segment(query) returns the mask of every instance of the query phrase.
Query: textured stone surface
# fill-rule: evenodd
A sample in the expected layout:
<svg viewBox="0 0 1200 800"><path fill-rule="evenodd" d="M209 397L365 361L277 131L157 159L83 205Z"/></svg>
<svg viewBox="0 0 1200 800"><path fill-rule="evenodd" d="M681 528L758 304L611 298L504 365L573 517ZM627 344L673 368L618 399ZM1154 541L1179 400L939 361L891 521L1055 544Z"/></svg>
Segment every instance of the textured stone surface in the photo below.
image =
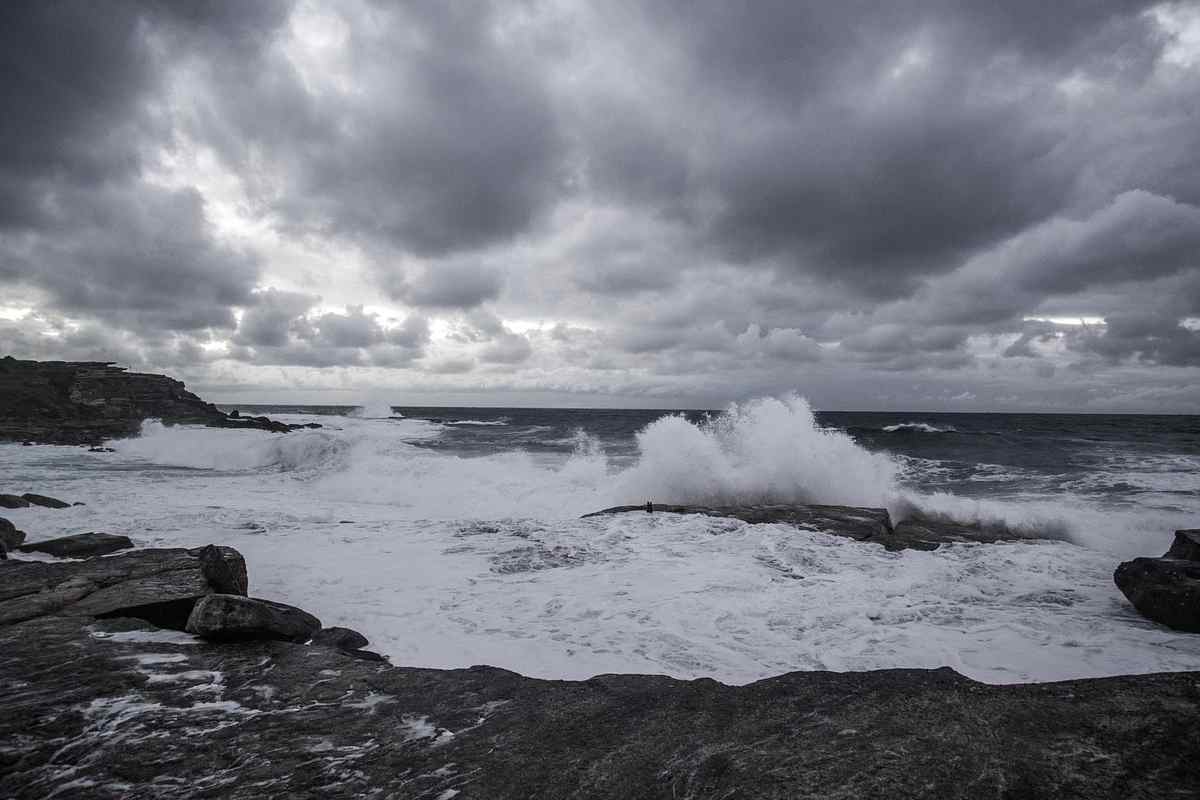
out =
<svg viewBox="0 0 1200 800"><path fill-rule="evenodd" d="M1200 785L1200 673L1159 674L1034 685L991 686L973 682L947 669L791 673L741 687L652 676L601 676L581 682L535 680L486 666L452 671L404 668L359 661L333 649L276 642L213 644L115 619L90 623L53 616L0 628L0 768L5 796L95 798L411 798L415 800L535 798L1059 798L1195 798Z"/></svg>
<svg viewBox="0 0 1200 800"><path fill-rule="evenodd" d="M1114 573L1114 582L1140 614L1156 622L1181 631L1200 633L1200 561L1171 558L1138 558L1119 565Z"/></svg>
<svg viewBox="0 0 1200 800"><path fill-rule="evenodd" d="M202 550L168 549L147 549L104 558L55 563L9 560L0 565L0 626L49 614L82 615L103 615L117 612L152 619L158 624L183 629L196 599L216 590L207 575L213 569L199 558ZM246 574L242 556L230 548L215 548L235 573Z"/></svg>
<svg viewBox="0 0 1200 800"><path fill-rule="evenodd" d="M273 639L302 643L307 641L322 627L318 618L296 607L262 599L229 594L211 594L198 599L186 623L186 631L205 638L219 640L246 639Z"/></svg>
<svg viewBox="0 0 1200 800"><path fill-rule="evenodd" d="M0 357L0 440L60 444L96 444L105 439L136 435L147 418L158 418L169 424L185 423L257 428L285 432L289 426L263 418L228 419L225 413L186 390L182 382L160 375L128 372L123 368L102 362L47 362L27 361Z"/></svg>
<svg viewBox="0 0 1200 800"><path fill-rule="evenodd" d="M17 548L21 552L39 552L58 557L81 558L105 555L133 547L132 541L127 536L95 532L76 534L25 544Z"/></svg>

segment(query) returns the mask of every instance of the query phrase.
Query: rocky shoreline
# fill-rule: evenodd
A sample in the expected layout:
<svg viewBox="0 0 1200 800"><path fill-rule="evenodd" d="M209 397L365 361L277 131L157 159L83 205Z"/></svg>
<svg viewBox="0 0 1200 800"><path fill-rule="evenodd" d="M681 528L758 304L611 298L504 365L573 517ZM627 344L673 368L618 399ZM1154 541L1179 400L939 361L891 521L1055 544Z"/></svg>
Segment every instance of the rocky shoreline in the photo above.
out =
<svg viewBox="0 0 1200 800"><path fill-rule="evenodd" d="M243 556L231 548L134 549L124 536L85 534L17 547L77 557L73 560L0 562L0 778L5 797L151 798L270 797L536 798L1063 797L1193 797L1200 780L1200 671L1004 686L976 683L948 669L853 672L793 672L744 686L643 675L602 675L583 682L536 680L488 666L439 671L389 665L356 630L326 627L304 610L248 596L251 583ZM763 521L817 522L855 539L881 520L870 508L747 506L725 511ZM682 507L656 507L656 512L719 513Z"/></svg>
<svg viewBox="0 0 1200 800"><path fill-rule="evenodd" d="M196 424L214 427L250 428L275 432L287 432L297 427L262 417L245 417L226 413L187 390L182 382L162 375L129 372L109 362L44 362L20 360L7 356L0 359L0 442L100 446L105 440L137 435L144 420L155 418L167 424Z"/></svg>

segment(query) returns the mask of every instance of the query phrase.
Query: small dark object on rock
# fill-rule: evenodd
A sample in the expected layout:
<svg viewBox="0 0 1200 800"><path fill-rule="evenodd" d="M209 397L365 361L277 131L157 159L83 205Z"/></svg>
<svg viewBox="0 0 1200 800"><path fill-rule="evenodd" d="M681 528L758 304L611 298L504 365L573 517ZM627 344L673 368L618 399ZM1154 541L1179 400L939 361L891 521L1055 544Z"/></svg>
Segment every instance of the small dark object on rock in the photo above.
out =
<svg viewBox="0 0 1200 800"><path fill-rule="evenodd" d="M34 505L55 509L68 508L71 504L55 498L33 493L25 493L21 497Z"/></svg>
<svg viewBox="0 0 1200 800"><path fill-rule="evenodd" d="M240 411L237 409L232 410L234 411L229 412L228 416L235 419L240 418Z"/></svg>
<svg viewBox="0 0 1200 800"><path fill-rule="evenodd" d="M0 507L12 509L19 508L26 508L31 505L29 501L22 497L10 494L0 494Z"/></svg>
<svg viewBox="0 0 1200 800"><path fill-rule="evenodd" d="M324 628L314 633L310 643L318 646L331 647L347 651L360 649L369 645L369 640L359 632L352 629L336 627Z"/></svg>
<svg viewBox="0 0 1200 800"><path fill-rule="evenodd" d="M39 552L58 557L77 558L84 558L104 555L133 547L131 540L127 536L93 532L88 532L23 545L17 548L21 552Z"/></svg>
<svg viewBox="0 0 1200 800"><path fill-rule="evenodd" d="M1163 558L1171 558L1196 561L1200 561L1200 529L1185 529L1176 531L1174 540L1168 551L1164 554Z"/></svg>
<svg viewBox="0 0 1200 800"><path fill-rule="evenodd" d="M319 619L296 607L270 601L227 594L211 594L197 601L187 621L186 630L196 635L215 640L238 640L257 639L280 640L302 643L307 641L322 627Z"/></svg>
<svg viewBox="0 0 1200 800"><path fill-rule="evenodd" d="M223 549L211 544L197 550L188 551L195 554L200 561L202 574L216 593L245 596L248 591L248 577L244 559L229 559Z"/></svg>
<svg viewBox="0 0 1200 800"><path fill-rule="evenodd" d="M23 441L21 446L26 446L26 447L30 446L34 446L34 443L31 441Z"/></svg>

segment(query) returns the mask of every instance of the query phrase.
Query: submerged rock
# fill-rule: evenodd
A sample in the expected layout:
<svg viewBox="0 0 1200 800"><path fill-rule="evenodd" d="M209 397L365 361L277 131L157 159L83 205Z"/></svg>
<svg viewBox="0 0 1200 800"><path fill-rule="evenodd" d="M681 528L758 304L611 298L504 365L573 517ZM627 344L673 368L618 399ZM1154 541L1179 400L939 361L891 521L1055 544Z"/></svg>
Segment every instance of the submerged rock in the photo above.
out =
<svg viewBox="0 0 1200 800"><path fill-rule="evenodd" d="M933 550L947 543L993 543L1003 541L1029 539L1030 535L999 526L975 522L961 522L942 516L913 512L900 523L893 526L887 509L805 504L766 504L719 506L679 505L653 503L651 513L696 514L737 519L750 523L787 524L856 540L880 544L892 552L906 549ZM584 518L621 513L647 513L646 505L614 507L584 515Z"/></svg>
<svg viewBox="0 0 1200 800"><path fill-rule="evenodd" d="M1114 573L1114 582L1142 616L1177 630L1200 633L1200 529L1177 530L1173 544L1162 558L1137 558L1119 565Z"/></svg>
<svg viewBox="0 0 1200 800"><path fill-rule="evenodd" d="M56 509L67 508L72 504L58 499L38 494L30 493L24 493L21 497L33 505Z"/></svg>
<svg viewBox="0 0 1200 800"><path fill-rule="evenodd" d="M186 630L196 635L215 640L272 639L302 643L308 641L321 627L320 620L297 607L262 599L226 594L212 594L200 598L196 603L187 621Z"/></svg>
<svg viewBox="0 0 1200 800"><path fill-rule="evenodd" d="M71 558L84 558L105 555L133 547L132 541L127 536L93 532L89 532L26 544L17 548L22 552L39 552L58 557Z"/></svg>

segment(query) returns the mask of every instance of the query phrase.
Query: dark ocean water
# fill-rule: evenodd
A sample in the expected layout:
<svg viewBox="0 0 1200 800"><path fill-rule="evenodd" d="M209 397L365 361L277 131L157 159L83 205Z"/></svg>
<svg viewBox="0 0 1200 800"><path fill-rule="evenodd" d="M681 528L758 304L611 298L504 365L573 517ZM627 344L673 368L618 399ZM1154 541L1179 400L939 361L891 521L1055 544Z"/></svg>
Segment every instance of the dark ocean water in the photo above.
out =
<svg viewBox="0 0 1200 800"><path fill-rule="evenodd" d="M1090 497L1104 506L1139 505L1184 512L1200 506L1200 416L1132 415L816 412L821 427L843 431L868 450L893 454L905 465L905 483L924 492L943 491L966 497L1006 499L1063 494ZM469 457L516 450L536 454L570 454L586 437L598 443L615 466L630 464L638 457L637 433L662 416L681 415L700 426L719 418L721 411L694 411L393 406L393 413L405 418L427 420L442 427L439 435L418 446ZM239 406L243 411L259 414L301 413L335 416L355 413L356 406Z"/></svg>

